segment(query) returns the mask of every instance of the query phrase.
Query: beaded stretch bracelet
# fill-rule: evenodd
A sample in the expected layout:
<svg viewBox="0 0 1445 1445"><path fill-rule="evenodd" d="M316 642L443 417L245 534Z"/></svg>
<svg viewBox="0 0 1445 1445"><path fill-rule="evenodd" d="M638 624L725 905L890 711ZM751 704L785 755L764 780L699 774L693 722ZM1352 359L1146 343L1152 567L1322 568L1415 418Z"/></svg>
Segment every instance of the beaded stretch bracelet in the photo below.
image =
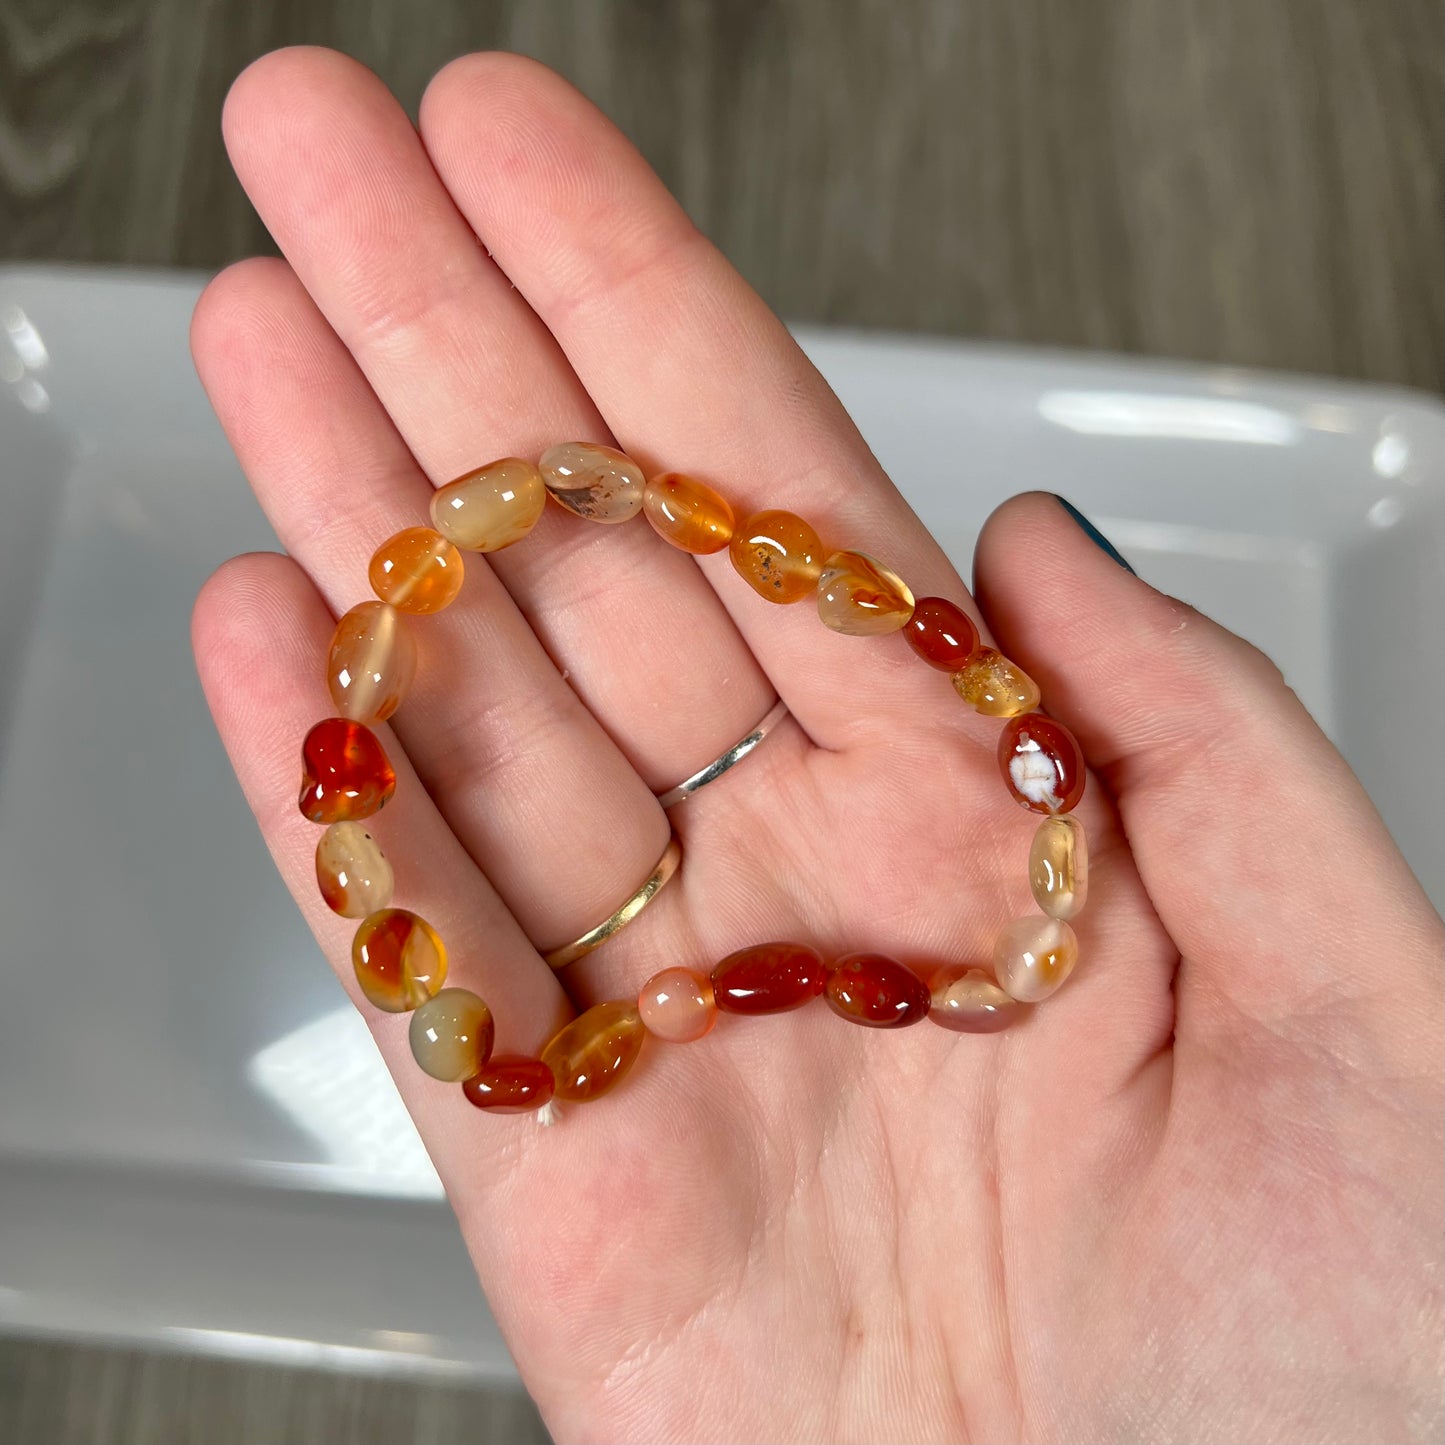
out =
<svg viewBox="0 0 1445 1445"><path fill-rule="evenodd" d="M599 1097L622 1081L649 1035L674 1043L698 1040L713 1028L719 1012L749 1015L790 1011L821 995L839 1016L865 1026L896 1029L925 1019L959 1032L998 1032L1065 982L1078 958L1070 921L1084 905L1087 883L1086 837L1072 811L1083 794L1086 767L1078 743L1060 722L1039 713L1040 690L1022 670L981 641L968 615L942 597L915 599L899 575L863 552L825 550L810 524L786 510L759 511L737 528L732 507L713 488L685 475L668 472L649 481L631 458L602 444L565 443L532 462L509 457L476 469L437 490L430 503L433 526L403 529L376 550L368 571L377 598L356 605L339 620L328 652L327 681L338 714L313 726L303 744L302 814L327 828L316 850L317 883L332 912L360 921L351 948L356 977L367 1000L387 1013L411 1012L410 1043L418 1065L435 1079L461 1084L467 1100L485 1111L515 1112ZM435 928L413 912L392 907L393 870L362 821L379 811L395 791L395 771L370 726L393 715L416 673L416 648L405 615L438 613L456 599L464 576L460 549L489 553L520 541L540 518L549 495L569 512L598 523L623 523L641 511L664 540L695 556L728 549L735 570L764 598L784 605L815 595L821 621L840 634L868 636L900 631L920 659L949 675L958 694L982 714L1006 719L997 753L1005 782L1019 804L1044 816L1032 842L1028 876L1040 914L1016 919L1001 930L994 945L994 978L972 965L944 965L926 982L904 964L875 953L854 953L830 964L805 944L763 943L732 953L707 974L671 966L647 981L638 998L597 1004L564 1026L535 1058L491 1055L495 1027L487 1004L471 990L444 987L448 954ZM625 925L671 877L680 856L675 838L652 876L608 921L547 960L564 967Z"/></svg>

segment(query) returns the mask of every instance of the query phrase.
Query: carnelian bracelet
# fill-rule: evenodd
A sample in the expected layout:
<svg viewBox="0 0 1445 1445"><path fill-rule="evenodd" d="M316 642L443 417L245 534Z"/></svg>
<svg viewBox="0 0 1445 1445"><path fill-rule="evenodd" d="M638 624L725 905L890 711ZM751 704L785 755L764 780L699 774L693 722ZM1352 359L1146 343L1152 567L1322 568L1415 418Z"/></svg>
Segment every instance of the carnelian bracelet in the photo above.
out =
<svg viewBox="0 0 1445 1445"><path fill-rule="evenodd" d="M513 1112L596 1098L613 1088L632 1068L647 1034L671 1042L695 1041L711 1031L719 1012L747 1015L790 1011L821 995L844 1020L876 1028L897 1028L928 1019L957 1032L994 1033L1063 984L1077 962L1077 942L1070 922L1086 900L1087 858L1083 829L1071 812L1083 794L1086 765L1069 729L1039 712L1040 690L1022 670L980 640L974 624L955 604L937 596L917 600L897 573L860 551L825 552L811 525L787 511L759 511L737 528L729 502L703 482L675 472L646 480L638 465L615 448L570 442L547 451L537 463L509 457L476 469L437 490L431 501L432 527L409 527L386 541L370 560L369 577L377 598L360 603L339 619L330 648L326 680L338 715L314 725L303 742L302 814L327 828L316 849L316 873L324 902L341 917L361 920L351 946L356 976L365 998L384 1012L411 1012L410 1043L418 1065L435 1079L460 1084L467 1099L482 1110ZM1019 804L1043 816L1029 852L1030 885L1040 912L1006 924L994 942L994 978L972 965L943 965L926 982L904 964L874 953L854 953L829 964L806 944L763 943L732 953L705 975L683 966L667 967L646 982L638 998L597 1004L564 1026L535 1058L491 1055L495 1027L487 1004L469 989L446 988L447 950L433 926L411 911L392 907L394 871L362 821L380 810L395 791L395 772L371 726L393 715L416 673L416 648L405 615L438 613L456 599L463 582L462 550L491 553L522 539L539 520L549 495L574 515L600 523L624 523L641 511L663 539L694 556L728 550L736 571L764 598L784 605L815 595L821 621L836 632L865 637L901 631L922 661L949 674L957 693L982 714L1006 719L997 752L1004 780ZM675 837L654 872L611 918L547 960L563 968L623 928L669 880L681 859ZM725 758L742 757L781 715L781 704ZM706 768L679 789L712 775Z"/></svg>

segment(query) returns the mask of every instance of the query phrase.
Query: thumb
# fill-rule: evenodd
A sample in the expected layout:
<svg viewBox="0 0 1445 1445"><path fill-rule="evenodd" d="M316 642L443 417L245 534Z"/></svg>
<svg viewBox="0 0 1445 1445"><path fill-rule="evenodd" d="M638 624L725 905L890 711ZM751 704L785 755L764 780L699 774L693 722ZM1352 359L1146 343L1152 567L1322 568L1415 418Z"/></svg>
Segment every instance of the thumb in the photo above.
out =
<svg viewBox="0 0 1445 1445"><path fill-rule="evenodd" d="M1096 775L1113 795L1139 871L1159 916L1186 962L1176 987L1203 1016L1268 1018L1313 1003L1380 988L1401 1012L1401 987L1432 995L1441 945L1440 923L1356 778L1264 654L1193 609L1140 581L1088 523L1056 496L1029 492L1002 505L986 523L975 551L975 596L1002 650L1039 681L1049 711L1073 729Z"/></svg>

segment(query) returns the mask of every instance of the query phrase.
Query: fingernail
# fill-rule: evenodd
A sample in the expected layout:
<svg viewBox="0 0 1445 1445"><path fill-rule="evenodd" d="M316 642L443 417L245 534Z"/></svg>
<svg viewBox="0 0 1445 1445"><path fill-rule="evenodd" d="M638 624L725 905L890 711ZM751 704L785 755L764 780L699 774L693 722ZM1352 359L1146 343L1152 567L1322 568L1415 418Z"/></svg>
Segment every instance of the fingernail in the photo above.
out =
<svg viewBox="0 0 1445 1445"><path fill-rule="evenodd" d="M1111 542L1094 525L1091 521L1065 498L1056 494L1056 498L1075 522L1094 544L1113 560L1132 574L1137 576L1135 570Z"/></svg>

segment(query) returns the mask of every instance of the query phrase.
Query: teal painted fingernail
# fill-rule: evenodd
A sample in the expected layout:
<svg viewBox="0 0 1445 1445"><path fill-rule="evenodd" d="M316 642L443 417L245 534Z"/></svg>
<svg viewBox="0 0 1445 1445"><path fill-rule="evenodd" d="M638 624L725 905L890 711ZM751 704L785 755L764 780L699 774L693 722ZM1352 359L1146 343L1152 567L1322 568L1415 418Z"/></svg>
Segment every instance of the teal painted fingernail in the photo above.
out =
<svg viewBox="0 0 1445 1445"><path fill-rule="evenodd" d="M1113 560L1135 576L1135 570L1117 549L1086 516L1061 495L1056 498L1074 521L1096 546Z"/></svg>

